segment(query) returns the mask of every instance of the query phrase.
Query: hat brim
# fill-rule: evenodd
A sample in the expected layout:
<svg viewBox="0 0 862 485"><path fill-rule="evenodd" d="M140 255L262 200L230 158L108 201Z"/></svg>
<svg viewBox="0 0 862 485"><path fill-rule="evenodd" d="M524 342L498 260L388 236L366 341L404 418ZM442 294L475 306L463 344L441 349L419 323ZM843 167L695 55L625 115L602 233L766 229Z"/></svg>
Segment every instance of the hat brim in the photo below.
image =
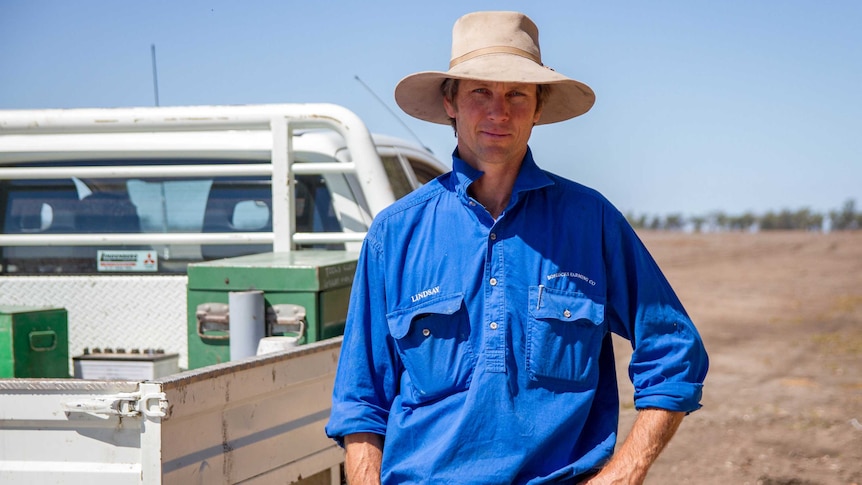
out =
<svg viewBox="0 0 862 485"><path fill-rule="evenodd" d="M528 59L503 53L483 56L455 66L447 72L431 71L419 72L403 78L395 88L395 99L400 108L411 116L430 122L449 125L450 120L444 108L441 85L446 78L465 79L495 82L512 82L551 85L550 93L537 124L546 124L558 122L573 118L589 111L595 101L595 94L587 85L558 73L549 68L541 66ZM505 55L505 60L499 57Z"/></svg>

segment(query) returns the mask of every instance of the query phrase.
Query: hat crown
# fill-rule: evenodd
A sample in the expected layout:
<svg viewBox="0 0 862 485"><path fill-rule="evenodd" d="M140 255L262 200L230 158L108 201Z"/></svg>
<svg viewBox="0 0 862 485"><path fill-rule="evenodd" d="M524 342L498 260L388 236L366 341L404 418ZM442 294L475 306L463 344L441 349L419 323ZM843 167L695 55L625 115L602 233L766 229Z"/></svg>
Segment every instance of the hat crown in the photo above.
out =
<svg viewBox="0 0 862 485"><path fill-rule="evenodd" d="M482 55L500 53L516 54L528 58L541 65L541 55L538 28L532 20L522 13L514 12L491 11L470 13L458 19L453 27L452 42L452 55L450 68L467 59Z"/></svg>

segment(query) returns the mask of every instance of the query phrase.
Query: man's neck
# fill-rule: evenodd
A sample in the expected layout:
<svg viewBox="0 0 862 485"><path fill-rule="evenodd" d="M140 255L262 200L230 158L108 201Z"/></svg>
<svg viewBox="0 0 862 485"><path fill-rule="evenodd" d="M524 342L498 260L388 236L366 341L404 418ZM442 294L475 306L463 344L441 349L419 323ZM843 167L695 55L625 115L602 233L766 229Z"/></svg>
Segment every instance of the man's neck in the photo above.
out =
<svg viewBox="0 0 862 485"><path fill-rule="evenodd" d="M481 177L471 184L469 190L470 195L486 208L493 218L497 219L507 207L510 200L515 181L519 172L520 166L514 167L510 166L492 165L492 166L480 167L484 173Z"/></svg>

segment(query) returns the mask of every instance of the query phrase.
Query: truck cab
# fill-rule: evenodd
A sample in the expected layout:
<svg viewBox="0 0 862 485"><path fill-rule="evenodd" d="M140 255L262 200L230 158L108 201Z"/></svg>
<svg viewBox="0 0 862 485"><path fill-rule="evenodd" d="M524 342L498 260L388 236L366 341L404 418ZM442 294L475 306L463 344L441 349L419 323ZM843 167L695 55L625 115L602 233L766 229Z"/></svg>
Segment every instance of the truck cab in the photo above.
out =
<svg viewBox="0 0 862 485"><path fill-rule="evenodd" d="M334 249L357 251L373 217L387 205L449 169L422 146L389 136L372 135L354 114L338 106L313 104L62 110L0 111L0 305L66 307L69 315L69 353L75 356L92 347L152 348L179 354L179 367L187 369L186 302L188 264L272 251L299 251L307 249Z"/></svg>
<svg viewBox="0 0 862 485"><path fill-rule="evenodd" d="M270 163L271 142L264 132L236 131L229 132L44 135L29 141L35 149L27 152L10 150L7 137L0 137L0 168L51 168L57 178L0 178L0 227L4 236L49 236L42 245L0 245L0 276L49 275L184 274L189 263L270 251L273 244L237 242L209 243L199 240L164 243L155 238L159 235L176 233L207 234L272 233L273 215L271 176L242 172L245 165L254 170L259 163ZM296 174L292 180L296 233L365 233L373 216L357 173ZM374 134L373 139L387 178L373 181L376 191L390 191L395 200L444 172L447 168L425 149L397 138ZM293 134L294 163L344 163L351 159L343 139L332 131L306 130ZM81 246L75 235L104 234L140 236L140 244L99 242ZM327 244L298 243L297 248L357 249L357 241ZM134 265L127 261L108 261L111 257L122 260L122 254L150 253L149 265ZM187 172L181 175L172 175L167 172L183 166ZM91 169L93 176L76 176L77 171ZM231 167L231 173L219 174L212 169ZM134 168L146 168L151 175L134 172ZM58 149L65 141L74 146Z"/></svg>

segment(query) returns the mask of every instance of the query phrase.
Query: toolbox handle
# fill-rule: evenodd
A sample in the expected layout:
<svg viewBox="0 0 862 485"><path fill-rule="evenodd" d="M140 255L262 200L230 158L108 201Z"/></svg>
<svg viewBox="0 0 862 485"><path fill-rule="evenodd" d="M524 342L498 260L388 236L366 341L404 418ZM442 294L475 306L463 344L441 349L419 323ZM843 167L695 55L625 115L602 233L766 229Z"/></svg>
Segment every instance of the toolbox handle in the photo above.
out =
<svg viewBox="0 0 862 485"><path fill-rule="evenodd" d="M303 306L294 304L277 304L267 308L265 318L268 330L268 335L272 336L287 332L295 332L298 340L305 336L307 321L306 323L307 311Z"/></svg>
<svg viewBox="0 0 862 485"><path fill-rule="evenodd" d="M196 309L197 330L198 336L203 339L216 340L229 340L229 305L222 303L217 303L209 302L198 305ZM223 332L222 334L217 334L207 333L208 330L213 330Z"/></svg>
<svg viewBox="0 0 862 485"><path fill-rule="evenodd" d="M35 330L29 333L29 338L30 350L38 352L47 352L56 349L58 340L56 332L52 330L43 330L39 331ZM48 345L43 345L47 341L51 343Z"/></svg>

